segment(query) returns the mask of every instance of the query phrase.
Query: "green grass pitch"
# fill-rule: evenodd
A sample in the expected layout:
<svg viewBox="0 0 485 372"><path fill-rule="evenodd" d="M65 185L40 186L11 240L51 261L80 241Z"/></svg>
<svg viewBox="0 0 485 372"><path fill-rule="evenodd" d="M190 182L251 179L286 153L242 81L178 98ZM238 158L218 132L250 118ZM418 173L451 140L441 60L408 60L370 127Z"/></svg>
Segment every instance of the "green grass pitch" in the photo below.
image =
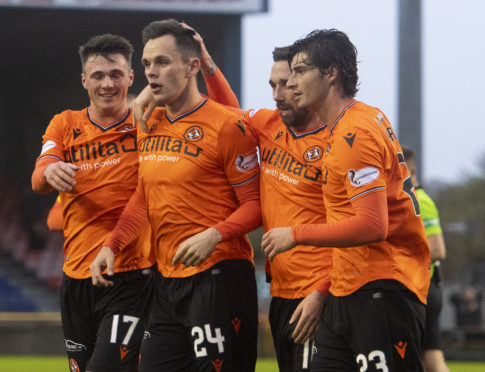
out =
<svg viewBox="0 0 485 372"><path fill-rule="evenodd" d="M0 372L69 372L67 361L66 357L37 357L5 356L0 356ZM450 372L481 372L485 371L485 362L455 362L447 362ZM258 359L256 368L256 372L278 372L276 361L273 359Z"/></svg>

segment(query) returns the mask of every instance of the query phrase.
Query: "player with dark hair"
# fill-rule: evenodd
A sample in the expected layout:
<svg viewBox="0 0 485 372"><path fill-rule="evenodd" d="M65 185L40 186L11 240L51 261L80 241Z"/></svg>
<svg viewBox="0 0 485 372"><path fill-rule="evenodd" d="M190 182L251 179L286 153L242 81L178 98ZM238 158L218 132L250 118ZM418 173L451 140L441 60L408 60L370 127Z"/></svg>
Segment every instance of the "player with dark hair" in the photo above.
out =
<svg viewBox="0 0 485 372"><path fill-rule="evenodd" d="M132 62L133 48L130 42L121 36L109 34L95 36L79 48L79 53L81 60L83 71L85 71L86 65L89 59L93 56L100 56L108 61L113 62L112 55L113 53L120 54L131 68Z"/></svg>
<svg viewBox="0 0 485 372"><path fill-rule="evenodd" d="M325 219L321 184L322 180L321 167L326 127L316 116L305 109L297 109L291 92L285 85L291 74L287 61L289 48L285 47L273 50L273 64L269 81L277 109L250 110L246 115L248 124L258 139L261 163L261 202L264 230L295 223L324 223ZM313 337L330 283L331 249L323 250L317 247L298 245L291 251L279 255L275 260L268 262L266 270L271 284L270 291L272 295L269 317L279 368L283 372L310 370Z"/></svg>
<svg viewBox="0 0 485 372"><path fill-rule="evenodd" d="M429 282L429 249L417 201L401 148L390 123L380 110L353 99L357 89L357 72L356 49L344 33L332 29L314 31L293 45L290 55L292 73L287 85L293 92L298 108L305 108L316 113L321 120L329 125L328 137L323 158L322 178L325 209L327 222L323 224L308 224L274 228L263 235L262 247L269 260L299 244L334 246L330 290L315 339L316 353L312 361L312 370L321 371L414 371L422 371L422 342L424 327L424 308Z"/></svg>
<svg viewBox="0 0 485 372"><path fill-rule="evenodd" d="M119 257L111 273L111 280L114 285L107 288L96 288L92 286L89 266L97 254L101 245L115 226L122 211L136 187L138 179L138 158L136 138L136 130L133 126L132 113L126 104L127 92L133 81L133 73L130 62L133 49L129 41L120 36L108 34L94 37L78 49L82 63L82 83L90 98L90 106L80 111L67 110L55 116L50 123L43 138L43 147L32 176L32 185L35 192L42 194L55 190L59 191L64 220L60 215L65 237L63 275L61 287L61 317L69 363L71 371L137 371L139 350L148 316L148 307L154 288L156 274L152 267L156 261L150 250L150 230L148 226L141 227L134 238Z"/></svg>
<svg viewBox="0 0 485 372"><path fill-rule="evenodd" d="M201 47L194 39L195 33L175 20L152 22L143 31L144 47L142 61L148 82L157 103L166 105L154 111L147 123L147 132L139 133L138 146L140 159L138 188L126 208L118 224L92 266L93 281L100 286L110 284L99 273L106 266L109 273L113 264L124 251L123 247L140 227L145 225L147 216L153 232L160 279L151 311L149 323L141 352L140 371L253 371L255 367L257 328L257 301L252 248L245 234L261 224L261 214L259 204L259 171L254 140L241 118L220 105L202 96L197 87L196 75L200 69Z"/></svg>
<svg viewBox="0 0 485 372"><path fill-rule="evenodd" d="M402 146L403 150L403 154L411 176L412 181L415 188L419 203L421 214L424 224L430 248L431 262L431 279L427 298L425 330L424 335L424 365L427 372L448 372L443 352L440 348L440 340L439 319L442 307L442 297L441 280L440 261L446 259L446 249L439 218L439 214L435 204L431 198L420 185L417 178L417 169L415 155L413 151L408 147Z"/></svg>
<svg viewBox="0 0 485 372"><path fill-rule="evenodd" d="M273 51L273 64L269 81L277 109L244 110L233 110L244 115L249 127L258 140L261 156L261 173L260 177L262 213L264 226L267 229L295 222L304 223L315 223L324 222L321 182L321 159L323 152L323 142L326 125L320 122L314 115L303 109L297 109L290 90L285 87L291 72L287 63L289 47L280 47ZM331 251L307 246L299 246L287 254L282 255L272 262L267 262L266 271L272 297L269 318L280 372L309 370L312 350L312 340L323 304L324 296L328 294ZM218 69L219 74L210 80L206 79L207 87L212 97L217 90L217 99L234 94ZM195 37L201 44L202 52L202 70L215 71L216 67L205 47L202 38L197 33ZM153 106L151 92L145 92L136 99L142 108ZM143 110L138 115L142 116Z"/></svg>

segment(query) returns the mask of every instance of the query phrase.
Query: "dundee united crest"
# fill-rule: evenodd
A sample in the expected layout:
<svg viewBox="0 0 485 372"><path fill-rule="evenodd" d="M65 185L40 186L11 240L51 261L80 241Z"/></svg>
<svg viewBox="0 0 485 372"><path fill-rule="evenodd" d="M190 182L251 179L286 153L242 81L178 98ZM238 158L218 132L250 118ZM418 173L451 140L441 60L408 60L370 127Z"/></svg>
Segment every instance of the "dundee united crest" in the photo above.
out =
<svg viewBox="0 0 485 372"><path fill-rule="evenodd" d="M75 359L71 358L70 360L69 358L69 363L70 371L73 372L80 372L80 369Z"/></svg>
<svg viewBox="0 0 485 372"><path fill-rule="evenodd" d="M323 150L320 146L316 145L315 145L306 150L304 154L304 159L308 162L312 163L317 161L321 159L323 155Z"/></svg>
<svg viewBox="0 0 485 372"><path fill-rule="evenodd" d="M199 126L191 126L186 131L185 130L184 137L187 141L194 142L200 141L204 136L203 129Z"/></svg>

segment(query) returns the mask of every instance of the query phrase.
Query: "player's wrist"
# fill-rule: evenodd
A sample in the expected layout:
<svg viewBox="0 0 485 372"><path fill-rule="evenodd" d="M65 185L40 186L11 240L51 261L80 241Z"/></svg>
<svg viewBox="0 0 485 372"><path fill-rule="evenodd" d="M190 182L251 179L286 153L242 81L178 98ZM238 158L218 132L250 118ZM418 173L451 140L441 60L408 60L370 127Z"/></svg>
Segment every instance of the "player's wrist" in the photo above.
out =
<svg viewBox="0 0 485 372"><path fill-rule="evenodd" d="M211 236L211 238L214 244L217 244L223 240L223 237L221 233L217 228L218 227L211 227L207 230L210 232Z"/></svg>
<svg viewBox="0 0 485 372"><path fill-rule="evenodd" d="M330 284L331 284L329 280L328 282L321 283L316 289L316 291L322 295L324 297L328 296L329 292Z"/></svg>
<svg viewBox="0 0 485 372"><path fill-rule="evenodd" d="M217 66L210 58L210 62L207 62L203 63L203 67L201 68L202 72L205 77L211 77L215 75L217 71Z"/></svg>
<svg viewBox="0 0 485 372"><path fill-rule="evenodd" d="M51 164L47 164L44 168L43 172L42 173L45 180L47 180L48 176L48 172L49 174L51 170L51 166L52 167L57 163L49 163Z"/></svg>

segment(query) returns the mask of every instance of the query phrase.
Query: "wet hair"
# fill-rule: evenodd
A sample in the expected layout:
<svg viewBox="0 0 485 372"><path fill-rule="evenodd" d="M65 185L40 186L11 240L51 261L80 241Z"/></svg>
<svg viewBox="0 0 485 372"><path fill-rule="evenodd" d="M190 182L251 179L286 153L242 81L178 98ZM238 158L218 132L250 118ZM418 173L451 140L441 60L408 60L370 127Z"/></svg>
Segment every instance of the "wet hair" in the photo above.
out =
<svg viewBox="0 0 485 372"><path fill-rule="evenodd" d="M290 48L288 59L290 64L295 55L303 52L307 54L308 58L305 62L307 65L315 67L323 74L327 74L330 68L336 68L338 71L344 95L348 97L354 97L358 91L357 50L346 34L335 29L324 30L315 30L304 37L296 41Z"/></svg>
<svg viewBox="0 0 485 372"><path fill-rule="evenodd" d="M201 45L192 37L195 35L195 31L184 27L181 23L174 19L166 19L168 20L155 21L146 26L142 32L143 43L145 44L150 40L158 38L167 35L172 35L174 36L177 48L181 54L183 62L187 63L191 57L201 58Z"/></svg>
<svg viewBox="0 0 485 372"><path fill-rule="evenodd" d="M122 54L127 61L129 66L131 67L131 61L133 53L133 46L127 39L119 35L107 34L102 34L94 37L87 41L86 43L79 47L79 54L81 59L83 71L87 60L92 56L96 56L100 55L111 62L113 61L109 56L113 54Z"/></svg>
<svg viewBox="0 0 485 372"><path fill-rule="evenodd" d="M283 47L275 47L275 48L272 53L274 62L287 61L290 51L290 46L287 46Z"/></svg>

